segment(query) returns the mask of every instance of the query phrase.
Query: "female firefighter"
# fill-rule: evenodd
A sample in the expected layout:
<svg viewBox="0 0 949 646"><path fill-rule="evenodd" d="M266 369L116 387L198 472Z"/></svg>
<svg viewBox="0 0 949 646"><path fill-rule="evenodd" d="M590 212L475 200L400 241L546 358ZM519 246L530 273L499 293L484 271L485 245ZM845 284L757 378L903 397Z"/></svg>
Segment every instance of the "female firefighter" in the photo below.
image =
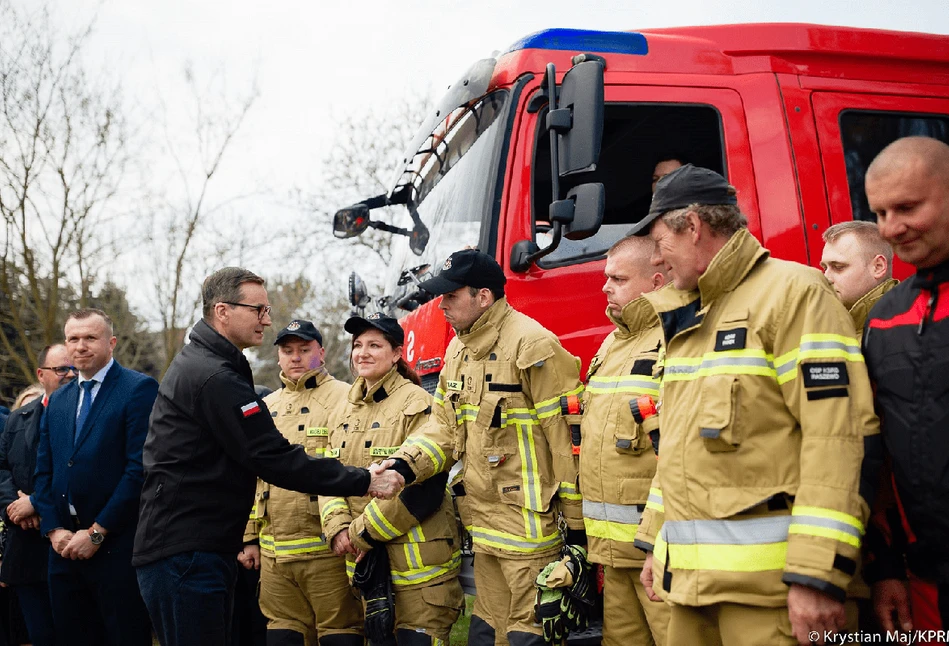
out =
<svg viewBox="0 0 949 646"><path fill-rule="evenodd" d="M399 497L386 501L367 497L319 498L324 531L336 555L346 555L348 570L355 575L354 583L362 592L367 606L366 631L371 642L380 643L393 635L400 646L437 646L448 643L450 630L464 603L464 595L457 578L460 565L460 543L452 504L446 490L447 473L406 488ZM401 356L405 333L395 319L375 314L366 318L354 317L345 322L345 330L353 335L351 365L356 378L345 403L332 418L326 457L334 457L350 466L386 460L430 417L432 397L420 387L418 377Z"/></svg>

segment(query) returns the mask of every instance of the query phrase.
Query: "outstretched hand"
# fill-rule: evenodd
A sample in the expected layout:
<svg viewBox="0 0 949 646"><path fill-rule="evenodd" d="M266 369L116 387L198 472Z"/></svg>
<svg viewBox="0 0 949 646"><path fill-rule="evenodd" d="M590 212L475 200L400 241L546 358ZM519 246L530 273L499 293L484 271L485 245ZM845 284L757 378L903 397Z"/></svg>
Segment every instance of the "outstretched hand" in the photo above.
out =
<svg viewBox="0 0 949 646"><path fill-rule="evenodd" d="M369 470L371 479L368 491L368 495L377 498L389 499L395 497L405 485L404 479L401 474L391 469L396 461L389 459L377 464L370 465Z"/></svg>

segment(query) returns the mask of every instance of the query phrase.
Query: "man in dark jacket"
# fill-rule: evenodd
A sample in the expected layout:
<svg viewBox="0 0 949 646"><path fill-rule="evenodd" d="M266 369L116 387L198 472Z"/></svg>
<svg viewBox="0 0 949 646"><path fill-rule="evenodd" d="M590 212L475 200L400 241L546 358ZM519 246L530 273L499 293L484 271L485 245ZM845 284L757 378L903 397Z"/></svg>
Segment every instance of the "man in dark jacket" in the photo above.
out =
<svg viewBox="0 0 949 646"><path fill-rule="evenodd" d="M271 324L267 294L261 278L241 268L225 268L209 276L203 284L203 318L191 331L189 344L177 355L163 379L152 415L144 452L145 479L133 562L154 627L162 644L222 646L228 641L237 562L258 476L280 487L307 493L341 496L395 496L405 481L388 467L390 462L367 469L344 467L338 461L309 458L302 446L291 445L275 427L264 401L255 393L251 369L241 350L262 344L264 328Z"/></svg>
<svg viewBox="0 0 949 646"><path fill-rule="evenodd" d="M915 266L918 272L883 296L871 312L865 329L864 352L875 391L890 468L866 541L870 552L865 576L873 583L874 607L884 630L949 630L949 410L949 145L927 137L908 137L889 144L872 163L866 175L867 200L877 216L878 229L900 259Z"/></svg>
<svg viewBox="0 0 949 646"><path fill-rule="evenodd" d="M51 646L54 642L52 613L47 582L47 564L49 557L49 541L38 532L39 520L30 497L34 489L33 482L42 413L49 397L57 388L75 379L76 373L68 360L66 347L61 343L43 348L38 357L37 377L44 390L44 395L14 411L8 421L7 428L0 438L0 514L9 530L4 562L0 572L0 582L10 586L15 590L32 643L36 646Z"/></svg>

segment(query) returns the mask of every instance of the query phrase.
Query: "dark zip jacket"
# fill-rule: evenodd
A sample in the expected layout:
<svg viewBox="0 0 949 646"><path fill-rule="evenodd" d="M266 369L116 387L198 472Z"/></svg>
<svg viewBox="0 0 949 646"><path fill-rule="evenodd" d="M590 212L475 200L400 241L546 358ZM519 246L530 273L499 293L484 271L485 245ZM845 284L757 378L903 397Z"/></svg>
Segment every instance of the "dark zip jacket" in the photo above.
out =
<svg viewBox="0 0 949 646"><path fill-rule="evenodd" d="M365 496L371 477L366 469L342 466L338 461L309 458L302 446L291 445L275 427L264 401L255 394L251 368L241 351L202 320L192 330L189 343L174 359L160 386L152 413L143 456L145 476L132 564L138 567L184 551L240 552L245 527L253 501L257 477L282 488L313 494L340 496Z"/></svg>
<svg viewBox="0 0 949 646"><path fill-rule="evenodd" d="M881 502L888 501L889 505L874 515L877 532L868 533L867 543L871 553L868 580L904 576L906 565L916 576L949 584L949 406L949 261L931 269L923 270L885 294L871 311L865 328L864 351L869 372L875 387L877 409L893 475L883 483L891 495L881 495Z"/></svg>

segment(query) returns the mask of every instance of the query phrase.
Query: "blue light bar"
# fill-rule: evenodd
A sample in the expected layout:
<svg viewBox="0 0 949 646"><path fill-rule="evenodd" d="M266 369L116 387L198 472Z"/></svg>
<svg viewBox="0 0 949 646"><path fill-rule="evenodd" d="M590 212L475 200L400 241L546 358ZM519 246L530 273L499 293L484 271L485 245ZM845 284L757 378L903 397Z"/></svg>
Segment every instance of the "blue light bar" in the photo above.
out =
<svg viewBox="0 0 949 646"><path fill-rule="evenodd" d="M505 53L526 49L567 50L581 52L617 53L622 54L645 55L649 52L645 36L641 33L627 32L599 31L557 28L541 31L527 36L513 44Z"/></svg>

